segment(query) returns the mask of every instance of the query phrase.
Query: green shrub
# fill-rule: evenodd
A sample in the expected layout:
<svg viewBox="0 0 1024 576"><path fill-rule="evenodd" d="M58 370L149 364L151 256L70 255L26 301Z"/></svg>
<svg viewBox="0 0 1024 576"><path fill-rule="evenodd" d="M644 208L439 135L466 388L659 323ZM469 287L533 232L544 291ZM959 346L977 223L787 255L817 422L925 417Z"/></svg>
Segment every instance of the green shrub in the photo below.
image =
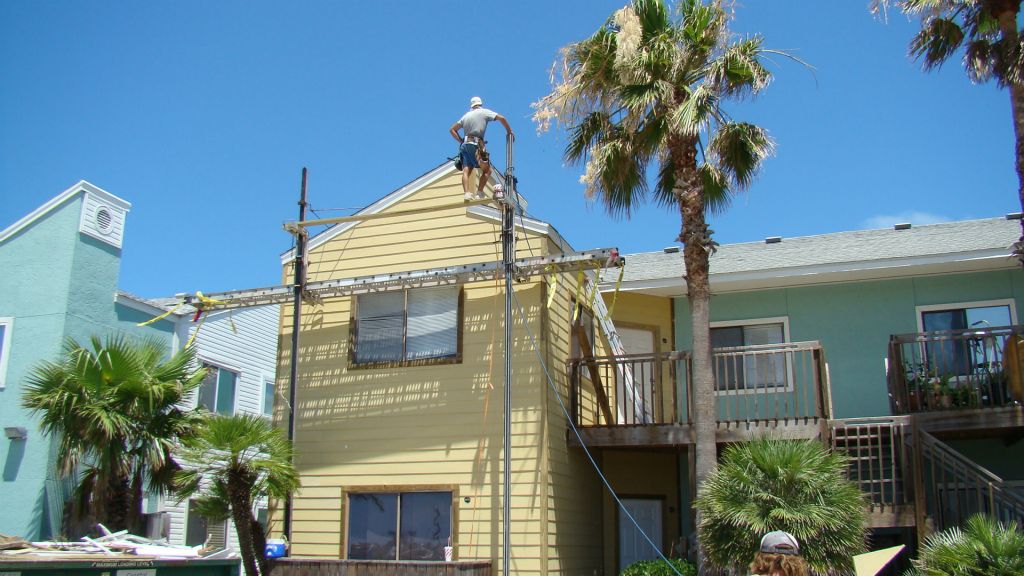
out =
<svg viewBox="0 0 1024 576"><path fill-rule="evenodd" d="M668 562L660 560L642 560L629 565L621 572L620 576L677 576L677 572L683 576L697 576L697 570L696 566L686 561L678 559L669 559ZM674 567L676 571L671 568Z"/></svg>

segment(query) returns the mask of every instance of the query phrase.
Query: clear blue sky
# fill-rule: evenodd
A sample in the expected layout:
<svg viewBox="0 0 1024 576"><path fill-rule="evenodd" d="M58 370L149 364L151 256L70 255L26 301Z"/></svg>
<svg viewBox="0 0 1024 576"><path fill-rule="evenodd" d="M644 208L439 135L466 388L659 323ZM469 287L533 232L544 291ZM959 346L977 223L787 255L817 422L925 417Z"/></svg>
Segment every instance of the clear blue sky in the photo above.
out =
<svg viewBox="0 0 1024 576"><path fill-rule="evenodd" d="M120 287L144 296L272 285L280 280L279 254L292 245L280 223L295 218L301 167L308 166L310 204L326 217L330 208L362 207L438 165L456 150L447 130L475 94L508 118L518 133L517 172L532 214L552 222L577 249L617 246L627 253L671 246L679 228L678 214L653 207L639 211L629 221L612 219L583 199L579 168L562 165L563 140L555 133L536 137L529 104L548 92L548 71L559 47L590 35L624 0L520 1L277 2L242 0L158 2L0 1L0 229L83 178L131 202ZM890 225L894 220L929 221L996 216L1018 210L1008 95L993 85L973 86L956 63L927 75L905 55L915 24L896 14L885 24L868 15L867 0L789 0L785 2L747 0L736 5L736 32L763 34L769 47L788 50L814 66L814 74L792 62L777 60L775 81L762 98L730 107L734 116L766 126L779 145L754 186L711 224L721 244ZM501 142L501 126L492 126L491 142Z"/></svg>

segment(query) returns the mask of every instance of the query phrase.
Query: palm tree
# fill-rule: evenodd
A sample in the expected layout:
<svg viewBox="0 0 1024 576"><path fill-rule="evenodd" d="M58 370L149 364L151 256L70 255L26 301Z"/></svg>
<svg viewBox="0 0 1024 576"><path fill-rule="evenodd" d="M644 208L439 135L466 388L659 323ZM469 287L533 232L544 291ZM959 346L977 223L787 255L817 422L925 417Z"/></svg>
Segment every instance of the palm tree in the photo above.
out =
<svg viewBox="0 0 1024 576"><path fill-rule="evenodd" d="M571 163L585 163L584 183L588 197L597 197L611 214L628 216L633 208L645 200L649 190L648 169L655 162L659 168L652 195L657 203L680 211L681 227L677 240L684 244L685 279L691 312L696 471L698 486L712 472L716 462L714 380L711 366L709 260L716 247L705 213L725 211L733 192L747 188L763 160L774 148L766 132L753 124L734 121L721 106L726 99L753 95L768 86L771 76L760 60L765 53L760 36L734 38L726 27L731 17L720 0L680 0L677 5L678 17L673 17L663 0L637 0L617 11L593 36L564 48L558 74L554 75L552 92L533 105L540 132L549 128L552 120L570 133L564 157Z"/></svg>
<svg viewBox="0 0 1024 576"><path fill-rule="evenodd" d="M1000 87L1007 87L1009 91L1015 138L1015 167L1018 178L1018 200L1024 212L1024 79L1020 32L1017 21L1021 8L1021 0L873 0L872 7L876 11L892 3L909 15L920 15L922 23L921 28L910 42L910 55L921 61L926 71L937 68L963 49L962 62L972 82L981 83L994 79ZM1022 235L1014 247L1014 253L1024 266L1024 220L1021 220Z"/></svg>
<svg viewBox="0 0 1024 576"><path fill-rule="evenodd" d="M179 497L184 499L198 492L204 494L196 500L200 514L216 520L223 520L230 516L235 524L245 571L251 576L262 576L269 573L265 556L266 537L263 529L253 514L254 501L265 496L281 499L299 487L299 476L292 462L293 452L291 443L262 416L243 414L229 416L213 415L198 435L186 442L181 456L189 464L177 473Z"/></svg>
<svg viewBox="0 0 1024 576"><path fill-rule="evenodd" d="M826 450L817 440L793 441L762 438L727 448L719 467L703 486L694 505L702 513L698 528L702 549L709 563L720 569L735 569L739 574L750 563L763 535L774 530L783 530L794 535L800 544L801 554L815 571L825 573L831 570L852 574L852 556L865 549L867 510L865 499L858 487L846 478L848 461L846 457Z"/></svg>
<svg viewBox="0 0 1024 576"><path fill-rule="evenodd" d="M914 568L905 573L909 576L1007 576L1024 574L1024 535L1013 521L1005 525L988 516L978 515L970 517L963 530L956 527L928 536L918 558L913 560Z"/></svg>
<svg viewBox="0 0 1024 576"><path fill-rule="evenodd" d="M193 433L201 417L198 412L181 408L182 401L201 384L205 370L194 370L194 353L184 349L165 361L167 345L155 340L133 341L116 334L103 341L94 336L89 349L69 338L58 362L42 362L30 372L22 399L23 407L40 416L41 430L58 438L57 458L60 473L65 476L78 472L80 465L84 467L76 486L76 516L90 515L114 530L139 528L144 482L154 492L166 492L177 465L170 453L176 444Z"/></svg>

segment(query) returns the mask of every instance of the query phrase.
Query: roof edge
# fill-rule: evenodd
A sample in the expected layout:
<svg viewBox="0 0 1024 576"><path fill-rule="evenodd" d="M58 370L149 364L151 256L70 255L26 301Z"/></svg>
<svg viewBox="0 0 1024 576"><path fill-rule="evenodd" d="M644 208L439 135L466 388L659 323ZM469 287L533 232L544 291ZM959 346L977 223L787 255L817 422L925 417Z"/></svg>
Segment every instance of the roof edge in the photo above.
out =
<svg viewBox="0 0 1024 576"><path fill-rule="evenodd" d="M127 212L131 209L131 203L84 180L80 181L47 201L29 213L0 232L0 242L4 242L43 217L80 193L88 193L99 197L108 203L116 206Z"/></svg>

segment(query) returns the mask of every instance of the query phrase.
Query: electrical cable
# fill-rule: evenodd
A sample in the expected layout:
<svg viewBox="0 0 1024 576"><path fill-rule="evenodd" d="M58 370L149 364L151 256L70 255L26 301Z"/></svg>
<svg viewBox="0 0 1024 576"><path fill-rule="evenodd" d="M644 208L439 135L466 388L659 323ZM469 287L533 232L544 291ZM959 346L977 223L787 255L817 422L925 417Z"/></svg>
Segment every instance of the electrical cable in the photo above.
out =
<svg viewBox="0 0 1024 576"><path fill-rule="evenodd" d="M620 509L657 554L677 576L683 576L661 551L660 547L656 545L626 508L599 467L590 451L584 442L580 433L572 419L551 376L529 324L526 320L526 314L514 290L512 296L523 320L523 324L526 329L532 345L548 383L555 395L561 410L590 463Z"/></svg>

